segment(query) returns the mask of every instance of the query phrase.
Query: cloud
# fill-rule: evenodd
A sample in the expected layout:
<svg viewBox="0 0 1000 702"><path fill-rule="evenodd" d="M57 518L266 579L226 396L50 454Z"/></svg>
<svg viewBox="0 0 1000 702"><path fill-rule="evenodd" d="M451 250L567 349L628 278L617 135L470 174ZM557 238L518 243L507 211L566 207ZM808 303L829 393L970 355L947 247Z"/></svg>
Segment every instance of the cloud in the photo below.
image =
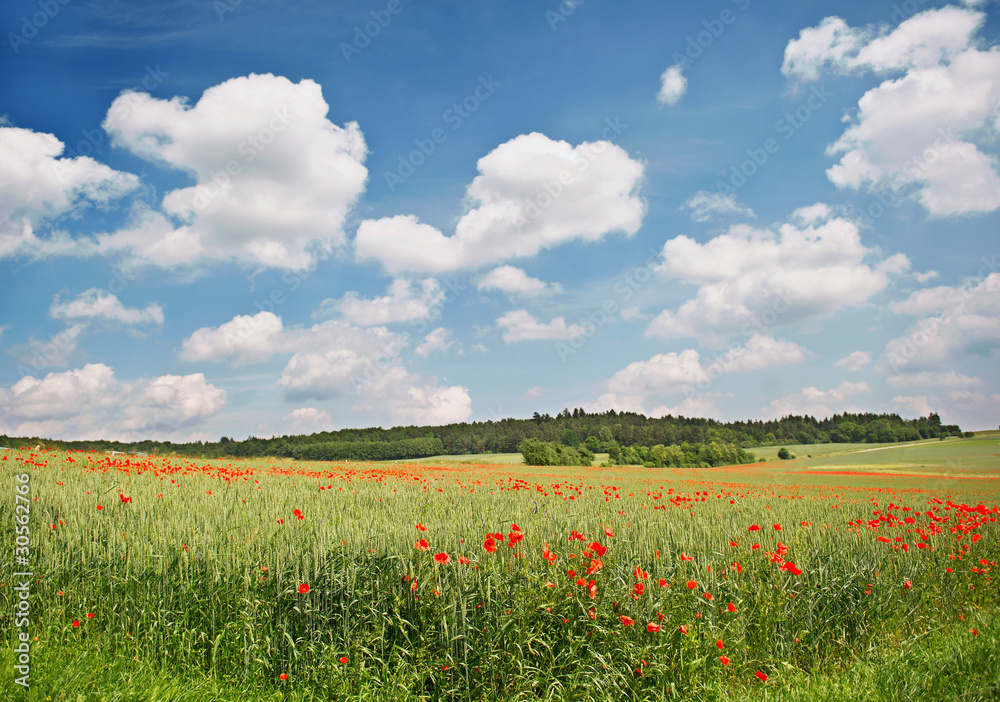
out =
<svg viewBox="0 0 1000 702"><path fill-rule="evenodd" d="M324 411L311 407L306 407L294 410L282 418L285 435L305 435L334 430L335 424L329 414Z"/></svg>
<svg viewBox="0 0 1000 702"><path fill-rule="evenodd" d="M724 195L707 191L699 191L685 202L681 209L692 209L691 218L698 223L708 221L719 215L728 215L756 217L751 209L738 203L734 195Z"/></svg>
<svg viewBox="0 0 1000 702"><path fill-rule="evenodd" d="M392 281L388 289L387 295L370 300L361 298L354 292L348 292L341 300L327 299L321 303L322 314L326 314L336 308L348 322L362 326L371 326L430 318L445 300L445 293L434 278L428 278L418 282L399 278Z"/></svg>
<svg viewBox="0 0 1000 702"><path fill-rule="evenodd" d="M183 342L181 358L187 361L228 361L234 366L263 362L276 355L291 355L276 383L287 401L326 400L339 399L354 412L368 412L388 422L411 424L462 422L471 415L471 400L464 386L438 386L435 378L425 378L405 370L399 354L409 343L407 335L390 332L384 327L360 327L343 320L329 320L306 329L285 329L279 316L263 311L253 316L238 316L218 327L199 329Z"/></svg>
<svg viewBox="0 0 1000 702"><path fill-rule="evenodd" d="M791 219L801 226L806 226L820 223L826 220L830 217L832 211L829 205L820 201L812 205L801 207L792 212Z"/></svg>
<svg viewBox="0 0 1000 702"><path fill-rule="evenodd" d="M783 366L804 362L807 353L805 348L791 341L775 339L769 336L753 334L744 345L731 348L724 366L725 372L732 373L751 372L770 367Z"/></svg>
<svg viewBox="0 0 1000 702"><path fill-rule="evenodd" d="M543 396L545 392L544 388L540 386L534 386L528 389L524 394L522 398L526 400L532 400L537 399Z"/></svg>
<svg viewBox="0 0 1000 702"><path fill-rule="evenodd" d="M434 351L445 351L456 343L450 330L441 327L433 330L425 336L424 341L414 349L415 353L426 358Z"/></svg>
<svg viewBox="0 0 1000 702"><path fill-rule="evenodd" d="M838 140L828 146L827 155L842 154L840 161L826 172L831 182L841 188L891 189L895 195L916 197L930 215L943 216L992 211L1000 207L1000 181L993 157L981 150L991 144L982 128L988 132L1000 127L1000 53L993 47L981 50L974 37L985 21L984 13L951 6L917 13L889 32L885 26L852 29L839 17L827 17L818 27L806 29L786 47L783 74L803 80L816 80L824 70L845 73L875 72L897 74L864 94L859 103L857 117Z"/></svg>
<svg viewBox="0 0 1000 702"><path fill-rule="evenodd" d="M804 387L800 392L775 399L761 411L762 417L775 418L791 415L808 415L820 417L826 417L845 411L860 411L848 402L856 395L872 391L868 383L845 381L836 387L829 390L820 390L815 387Z"/></svg>
<svg viewBox="0 0 1000 702"><path fill-rule="evenodd" d="M635 361L617 372L603 384L605 392L590 407L626 411L644 412L644 407L650 402L666 396L684 392L693 393L698 384L711 382L711 378L702 366L698 352L690 349L677 353L657 354L646 361Z"/></svg>
<svg viewBox="0 0 1000 702"><path fill-rule="evenodd" d="M628 411L645 412L647 407L660 403L649 415L691 413L696 407L710 413L700 416L720 416L714 403L724 395L709 390L718 378L726 374L755 372L766 368L787 366L803 362L809 354L805 348L793 342L755 334L742 345L731 346L725 353L704 360L694 349L655 355L647 361L635 361L601 384L602 393L596 401L587 405L596 411L603 411L612 408ZM687 398L679 404L671 407L664 403L664 398L684 392Z"/></svg>
<svg viewBox="0 0 1000 702"><path fill-rule="evenodd" d="M189 362L229 360L233 367L266 361L277 353L292 351L285 336L281 318L270 312L262 311L255 315L238 315L230 321L215 328L205 327L198 329L182 342L181 359Z"/></svg>
<svg viewBox="0 0 1000 702"><path fill-rule="evenodd" d="M528 276L524 270L510 265L504 265L494 269L481 278L477 285L477 289L482 290L497 289L506 292L530 295L538 295L550 290L557 291L561 289L560 284L547 284L541 280Z"/></svg>
<svg viewBox="0 0 1000 702"><path fill-rule="evenodd" d="M850 372L859 372L871 362L873 356L868 351L855 351L840 359L833 364L834 368L844 367Z"/></svg>
<svg viewBox="0 0 1000 702"><path fill-rule="evenodd" d="M164 315L161 306L152 302L145 309L127 308L122 304L115 294L96 288L89 288L71 301L60 302L57 296L50 308L49 315L56 319L118 322L127 325L163 325Z"/></svg>
<svg viewBox="0 0 1000 702"><path fill-rule="evenodd" d="M917 396L896 396L892 398L891 402L897 407L908 411L917 416L925 417L935 411L933 406L926 395L919 395Z"/></svg>
<svg viewBox="0 0 1000 702"><path fill-rule="evenodd" d="M926 371L915 373L894 375L887 378L887 383L894 387L924 387L939 386L953 389L979 387L983 384L979 378L962 375L953 370L946 371L932 372Z"/></svg>
<svg viewBox="0 0 1000 702"><path fill-rule="evenodd" d="M505 313L502 317L497 319L497 326L504 328L503 337L505 342L510 343L528 340L565 340L575 338L584 334L586 330L581 325L573 324L567 325L563 317L557 317L548 323L542 323L535 317L525 310L516 310Z"/></svg>
<svg viewBox="0 0 1000 702"><path fill-rule="evenodd" d="M103 125L116 146L190 176L197 184L173 190L164 195L161 212L139 210L131 227L99 238L103 250L126 249L148 263L164 266L194 263L202 259L234 260L262 266L292 269L307 269L316 259L319 250L344 244L343 222L364 188L367 175L365 140L356 122L340 127L325 118L329 110L318 84L305 78L296 84L281 76L253 74L224 82L205 91L193 107L182 98L158 99L144 93L123 93L112 104Z"/></svg>
<svg viewBox="0 0 1000 702"><path fill-rule="evenodd" d="M662 251L663 261L655 270L663 276L699 286L695 297L685 302L676 310L665 310L652 320L646 331L647 336L679 337L691 336L710 346L722 346L731 335L757 333L827 317L846 307L860 307L889 284L889 275L907 269L910 261L899 253L871 266L863 262L874 253L862 245L857 225L847 219L833 218L820 224L799 228L790 224L782 224L774 231L738 224L703 245L684 235L666 241Z"/></svg>
<svg viewBox="0 0 1000 702"><path fill-rule="evenodd" d="M48 229L62 217L77 214L89 206L103 206L132 192L139 187L139 179L132 174L116 171L87 157L60 158L65 145L53 135L20 128L0 126L0 259L15 255L42 257L57 254L84 254L93 252L93 244L88 240L74 240L61 231L49 231L42 237L37 236L40 229Z"/></svg>
<svg viewBox="0 0 1000 702"><path fill-rule="evenodd" d="M952 368L957 362L973 356L992 357L1000 344L1000 273L992 273L977 283L966 286L941 286L915 291L906 301L890 303L889 308L894 313L922 317L903 336L890 340L885 347L884 359L895 372L941 371Z"/></svg>
<svg viewBox="0 0 1000 702"><path fill-rule="evenodd" d="M661 76L661 87L657 97L658 103L674 106L685 93L687 88L687 80L682 74L683 68L683 64L675 64L666 69Z"/></svg>
<svg viewBox="0 0 1000 702"><path fill-rule="evenodd" d="M733 396L719 393L706 392L687 397L678 404L673 406L661 405L650 410L648 417L663 417L670 415L677 417L681 416L719 419L724 415L717 403L723 399L729 399Z"/></svg>
<svg viewBox="0 0 1000 702"><path fill-rule="evenodd" d="M643 215L643 203L635 194L643 173L643 166L610 141L586 142L574 147L564 141L555 141L538 132L512 138L478 161L479 174L466 189L468 201L478 204L460 218L451 237L409 215L362 221L354 243L358 258L376 260L391 274L407 271L441 272L487 265L511 258L530 256L573 240L595 242L618 230L633 236L639 229Z"/></svg>
<svg viewBox="0 0 1000 702"><path fill-rule="evenodd" d="M83 439L133 440L176 436L177 430L203 422L221 410L226 404L226 392L205 381L203 374L167 375L127 383L117 380L111 368L103 364L89 364L81 368L47 375L40 379L25 377L9 388L0 388L0 431L13 436L40 436L70 440Z"/></svg>

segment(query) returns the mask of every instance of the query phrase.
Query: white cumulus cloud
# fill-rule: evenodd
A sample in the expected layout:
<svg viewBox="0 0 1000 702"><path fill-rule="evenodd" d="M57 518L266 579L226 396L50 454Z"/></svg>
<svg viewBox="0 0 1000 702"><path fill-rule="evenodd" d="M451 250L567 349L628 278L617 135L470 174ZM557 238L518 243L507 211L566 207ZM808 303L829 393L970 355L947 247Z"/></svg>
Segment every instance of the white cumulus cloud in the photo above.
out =
<svg viewBox="0 0 1000 702"><path fill-rule="evenodd" d="M841 137L827 147L828 155L841 154L840 161L827 171L828 179L840 188L887 188L900 197L915 197L931 215L942 216L991 211L1000 207L1000 176L997 172L995 144L986 134L1000 128L1000 53L995 46L986 46L975 37L985 20L984 12L950 6L920 12L890 30L885 26L851 28L839 17L828 17L817 27L805 29L787 45L782 70L787 76L803 80L817 80L823 71L892 74L884 82L865 93L859 102L857 115Z"/></svg>
<svg viewBox="0 0 1000 702"><path fill-rule="evenodd" d="M833 364L835 368L845 367L850 372L858 372L864 369L872 360L872 356L870 352L857 350L851 353L837 361Z"/></svg>
<svg viewBox="0 0 1000 702"><path fill-rule="evenodd" d="M167 375L139 380L129 383L118 380L110 367L99 363L68 371L50 373L40 379L26 376L9 388L0 388L0 432L17 436L41 436L64 439L101 439L131 441L139 439L176 437L181 429L199 424L219 412L226 405L226 392L206 382L201 372L184 376Z"/></svg>
<svg viewBox="0 0 1000 702"><path fill-rule="evenodd" d="M387 291L387 295L369 299L362 298L355 292L346 293L340 300L327 299L320 304L324 314L336 308L347 321L362 326L371 326L431 318L445 299L445 293L435 278L428 278L418 282L397 277L390 285Z"/></svg>
<svg viewBox="0 0 1000 702"><path fill-rule="evenodd" d="M361 222L354 244L358 258L378 260L390 274L409 271L439 272L478 267L512 258L530 256L573 240L598 241L614 231L636 234L642 221L644 206L635 193L643 173L643 164L630 158L624 149L607 141L585 142L575 147L564 141L555 141L538 132L512 138L478 161L479 174L467 188L467 199L477 205L459 219L452 237L408 214Z"/></svg>
<svg viewBox="0 0 1000 702"><path fill-rule="evenodd" d="M106 321L116 322L127 325L162 325L165 319L161 305L152 303L143 309L125 307L115 294L96 288L90 288L73 299L65 302L58 301L58 296L49 309L49 315L56 319Z"/></svg>
<svg viewBox="0 0 1000 702"><path fill-rule="evenodd" d="M694 221L701 222L708 221L719 215L729 215L751 217L755 216L751 209L739 203L733 194L724 195L707 191L699 191L685 202L681 209L692 209L691 217Z"/></svg>
<svg viewBox="0 0 1000 702"><path fill-rule="evenodd" d="M675 64L666 69L661 76L661 87L657 97L659 103L671 106L677 103L687 90L687 80L683 75L683 64Z"/></svg>
<svg viewBox="0 0 1000 702"><path fill-rule="evenodd" d="M584 334L586 330L579 324L567 324L563 317L557 317L546 323L541 322L527 311L522 309L508 312L497 319L497 325L504 329L503 336L504 341L508 343L530 340L566 340L575 338Z"/></svg>
<svg viewBox="0 0 1000 702"><path fill-rule="evenodd" d="M115 145L192 177L197 184L169 191L163 198L162 211L140 212L131 227L99 238L104 250L126 249L147 263L165 266L193 263L201 259L235 260L263 266L294 269L308 268L316 259L318 249L344 244L343 222L364 188L367 176L365 140L356 122L340 127L327 119L328 107L316 82L304 78L297 84L281 76L251 74L208 88L194 106L182 98L158 99L144 93L125 93L112 103L103 125Z"/></svg>
<svg viewBox="0 0 1000 702"><path fill-rule="evenodd" d="M710 346L721 346L733 334L765 333L771 329L823 318L847 307L859 307L888 285L889 275L907 269L910 261L901 253L870 265L864 261L873 253L862 244L857 225L847 219L835 218L802 228L784 223L775 231L740 224L703 244L683 235L666 241L662 251L663 261L655 270L663 276L698 286L697 294L675 310L664 310L647 326L646 335L670 337L691 336Z"/></svg>
<svg viewBox="0 0 1000 702"><path fill-rule="evenodd" d="M188 361L228 361L234 366L265 361L276 355L291 355L276 383L287 401L338 400L355 412L369 412L383 421L411 424L462 422L471 415L471 399L465 386L438 386L436 378L426 378L406 370L399 354L409 343L407 335L394 333L381 326L361 327L342 320L330 320L302 329L286 329L279 316L263 311L253 316L240 315L218 327L198 329L183 342L181 358Z"/></svg>
<svg viewBox="0 0 1000 702"><path fill-rule="evenodd" d="M828 390L821 390L813 386L807 387L796 393L775 399L761 411L763 417L777 418L789 415L809 415L817 417L827 417L835 413L861 411L850 402L856 395L871 392L868 383L845 381L836 387Z"/></svg>
<svg viewBox="0 0 1000 702"><path fill-rule="evenodd" d="M65 145L53 135L15 127L0 126L0 259L14 255L41 257L52 254L85 254L94 252L93 242L86 240L74 240L61 230L50 230L58 218L78 213L88 206L103 205L127 195L139 187L139 179L132 174L116 171L85 156L60 158Z"/></svg>
<svg viewBox="0 0 1000 702"><path fill-rule="evenodd" d="M528 276L524 270L510 265L503 265L490 271L480 279L476 289L483 290L497 289L505 292L518 293L526 295L537 295L549 291L557 291L562 288L557 284L548 284L539 279Z"/></svg>

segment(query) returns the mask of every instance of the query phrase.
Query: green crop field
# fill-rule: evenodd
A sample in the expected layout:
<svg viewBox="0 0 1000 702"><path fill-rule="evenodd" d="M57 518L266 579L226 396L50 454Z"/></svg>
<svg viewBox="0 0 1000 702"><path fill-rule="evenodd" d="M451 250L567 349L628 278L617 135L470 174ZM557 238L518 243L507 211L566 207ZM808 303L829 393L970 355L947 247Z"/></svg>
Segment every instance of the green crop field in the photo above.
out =
<svg viewBox="0 0 1000 702"><path fill-rule="evenodd" d="M798 459L697 470L626 467L526 467L497 456L452 456L410 463L298 462L282 459L224 460L108 456L78 452L3 452L5 516L0 529L0 609L27 617L25 626L0 617L0 683L13 699L48 700L804 700L996 700L1000 691L1000 524L1000 436L873 450L871 445L791 447ZM29 656L30 695L15 684L21 654ZM15 634L29 629L28 654L16 651ZM15 552L20 526L28 526L25 551Z"/></svg>

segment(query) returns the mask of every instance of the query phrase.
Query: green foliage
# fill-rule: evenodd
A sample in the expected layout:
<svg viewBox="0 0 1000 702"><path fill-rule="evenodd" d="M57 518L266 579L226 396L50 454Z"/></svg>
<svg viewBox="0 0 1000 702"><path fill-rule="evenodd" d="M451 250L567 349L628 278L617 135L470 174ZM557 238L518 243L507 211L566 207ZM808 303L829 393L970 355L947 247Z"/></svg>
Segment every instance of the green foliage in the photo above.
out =
<svg viewBox="0 0 1000 702"><path fill-rule="evenodd" d="M309 444L295 449L293 455L296 459L321 461L352 460L376 461L409 459L444 454L444 447L440 438L421 438L395 441L372 442L368 441L344 442L332 442Z"/></svg>
<svg viewBox="0 0 1000 702"><path fill-rule="evenodd" d="M54 441L38 438L0 436L0 446L16 447L41 445L55 448L136 452L206 457L302 456L305 447L315 444L365 442L369 443L405 441L419 439L441 439L441 454L515 453L527 438L573 446L580 445L580 437L598 437L600 451L612 452L611 441L622 447L695 444L733 444L744 449L785 444L834 443L878 443L960 436L964 434L957 425L942 425L938 414L906 421L897 414L847 413L820 420L810 416L788 416L777 420L722 423L714 420L670 415L656 419L629 412L588 413L578 408L572 411L565 409L554 417L535 412L532 418L452 424L433 427L403 426L386 429L375 427L322 432L306 436L285 436L266 439L251 436L241 441L222 436L218 442L179 444L149 441L126 443L102 441ZM598 453L591 441L586 449ZM429 455L411 452L410 457ZM710 459L699 459L711 464Z"/></svg>
<svg viewBox="0 0 1000 702"><path fill-rule="evenodd" d="M544 442L537 439L529 439L521 443L519 449L522 454L525 465L542 466L590 466L594 459L594 454L585 447L581 445L574 448L552 442Z"/></svg>
<svg viewBox="0 0 1000 702"><path fill-rule="evenodd" d="M777 457L782 460L787 460L791 458L791 455L787 448L783 447L778 450Z"/></svg>

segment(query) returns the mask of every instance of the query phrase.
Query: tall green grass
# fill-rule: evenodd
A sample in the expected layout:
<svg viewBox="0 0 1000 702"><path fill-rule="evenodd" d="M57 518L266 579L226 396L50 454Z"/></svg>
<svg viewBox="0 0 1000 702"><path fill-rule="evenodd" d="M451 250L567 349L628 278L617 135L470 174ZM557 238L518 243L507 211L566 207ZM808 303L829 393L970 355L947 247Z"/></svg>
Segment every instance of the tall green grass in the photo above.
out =
<svg viewBox="0 0 1000 702"><path fill-rule="evenodd" d="M932 521L878 530L909 545L907 553L876 540L876 532L847 524L891 503L930 511L930 493L689 483L631 479L606 485L579 477L587 471L520 476L442 469L255 462L167 462L92 471L83 454L63 454L5 465L8 484L23 469L31 474L33 553L32 617L34 694L130 699L120 686L157 687L162 699L655 699L722 699L741 695L795 699L813 686L820 692L856 675L922 699L955 699L996 683L996 615L1000 592L994 576L1000 530L994 520L976 528L983 536L959 561L954 527L956 510L938 509L951 520L919 550L913 530ZM516 522L524 540L488 554L481 545L487 532L509 533ZM944 682L925 653L929 644L965 672ZM608 548L601 568L588 576L582 550L594 540ZM792 575L769 561L780 540L802 575ZM0 607L9 612L14 602L8 577L2 580ZM13 543L12 519L3 519L2 542ZM8 547L0 557L4 574L15 570ZM969 571L982 558L994 562L983 575ZM575 581L581 576L597 585L594 597ZM19 694L5 665L0 683ZM12 514L12 490L5 490L0 505ZM13 620L2 619L0 633L9 642ZM553 564L542 556L546 546L558 556ZM434 563L436 553L448 553L449 564ZM585 534L586 541L568 541L573 530ZM426 552L413 546L421 537L430 543Z"/></svg>

